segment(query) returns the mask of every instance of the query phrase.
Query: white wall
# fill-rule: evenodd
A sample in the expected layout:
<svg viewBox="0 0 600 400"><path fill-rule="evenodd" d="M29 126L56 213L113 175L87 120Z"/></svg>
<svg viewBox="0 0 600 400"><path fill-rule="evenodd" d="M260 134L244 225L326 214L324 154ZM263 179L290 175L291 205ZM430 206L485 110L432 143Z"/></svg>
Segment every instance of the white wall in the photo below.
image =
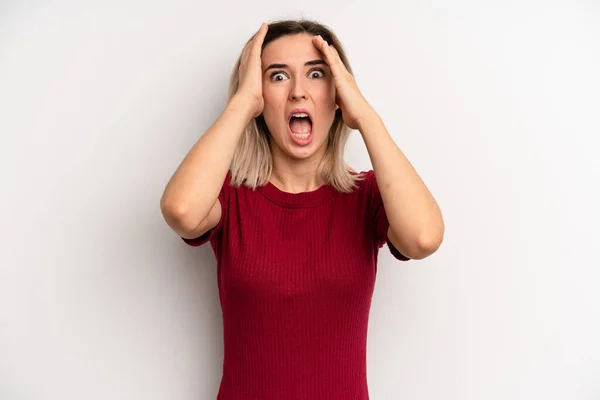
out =
<svg viewBox="0 0 600 400"><path fill-rule="evenodd" d="M132 0L83 6L82 2L5 2L0 3L0 210L2 214L0 252L0 400L77 399L215 399L221 375L222 331L213 255L208 245L198 249L187 247L164 223L158 206L162 190L182 158L223 109L228 73L245 40L265 21L283 17L313 17L331 26L345 44L360 87L439 201L447 224L445 243L436 254L421 262L397 263L383 250L369 328L368 379L373 400L420 399L427 400L600 399L600 259L598 255L600 108L600 5L592 1L433 2L414 1L324 2L320 1L184 2L145 2ZM370 168L369 157L358 133L348 144L347 161L356 168Z"/></svg>

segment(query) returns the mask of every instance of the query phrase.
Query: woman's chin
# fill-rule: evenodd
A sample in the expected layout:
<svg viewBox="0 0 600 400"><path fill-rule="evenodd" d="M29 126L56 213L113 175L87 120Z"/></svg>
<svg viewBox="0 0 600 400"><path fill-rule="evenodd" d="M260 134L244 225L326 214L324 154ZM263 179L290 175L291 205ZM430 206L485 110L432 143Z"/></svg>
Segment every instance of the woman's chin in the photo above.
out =
<svg viewBox="0 0 600 400"><path fill-rule="evenodd" d="M319 149L326 145L323 143L320 147L317 140L313 139L310 143L305 145L299 146L294 143L290 143L287 147L286 152L288 156L294 159L301 160L308 159L314 156L319 152Z"/></svg>

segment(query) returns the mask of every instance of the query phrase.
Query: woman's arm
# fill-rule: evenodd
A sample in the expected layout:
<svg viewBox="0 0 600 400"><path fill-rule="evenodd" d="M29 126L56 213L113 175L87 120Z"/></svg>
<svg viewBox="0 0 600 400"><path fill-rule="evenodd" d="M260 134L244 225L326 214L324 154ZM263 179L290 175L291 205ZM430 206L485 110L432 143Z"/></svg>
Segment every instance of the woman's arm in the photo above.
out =
<svg viewBox="0 0 600 400"><path fill-rule="evenodd" d="M334 46L329 45L321 36L314 36L313 44L323 53L333 73L336 92L336 100L342 112L343 119L347 126L360 131L365 142L373 167L389 223L388 240L404 255L413 259L422 259L435 252L443 240L444 224L440 210L435 200L410 163L392 139L378 115L372 108L361 93L352 74L348 71Z"/></svg>
<svg viewBox="0 0 600 400"><path fill-rule="evenodd" d="M382 120L373 110L372 111L357 121L359 130L365 142L371 160L390 226L388 230L388 237L391 243L403 254L412 259L422 259L434 253L442 243L445 227L439 206L411 164L389 134Z"/></svg>
<svg viewBox="0 0 600 400"><path fill-rule="evenodd" d="M166 221L180 236L188 238L198 237L218 223L221 215L221 207L218 196L223 185L233 158L238 142L248 123L262 112L264 101L262 93L261 47L268 29L268 24L262 24L258 31L242 50L238 69L239 83L236 94L231 98L225 110L206 133L200 138L184 159L168 183L160 202L161 210Z"/></svg>
<svg viewBox="0 0 600 400"><path fill-rule="evenodd" d="M183 236L187 235L198 236L215 225L220 217L220 205L217 199L230 166L239 139L246 126L251 120L253 111L250 101L241 96L234 96L221 115L210 128L196 143L186 156L173 175L167 185L160 202L161 210L166 221L177 233ZM217 221L206 221L210 214L215 220ZM202 226L203 221L208 222L207 226Z"/></svg>

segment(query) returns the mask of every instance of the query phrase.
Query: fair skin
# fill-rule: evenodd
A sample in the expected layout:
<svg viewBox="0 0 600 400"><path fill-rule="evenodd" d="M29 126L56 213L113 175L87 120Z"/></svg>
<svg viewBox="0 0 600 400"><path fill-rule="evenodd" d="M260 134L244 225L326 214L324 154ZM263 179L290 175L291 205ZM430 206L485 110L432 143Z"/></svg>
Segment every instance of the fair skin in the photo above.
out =
<svg viewBox="0 0 600 400"><path fill-rule="evenodd" d="M236 144L246 124L262 113L271 133L271 147L273 154L273 172L270 181L281 190L294 193L314 190L323 184L317 175L317 167L324 154L328 129L331 124L336 107L340 108L346 125L360 132L371 160L389 222L388 236L391 243L402 253L412 259L422 259L435 252L443 240L444 224L441 212L435 200L408 160L389 134L382 120L361 93L353 76L348 72L334 47L329 45L321 38L305 34L280 37L260 51L268 26L263 24L253 40L244 47L241 60L239 89L222 115L194 146L170 181L161 200L161 209L169 225L182 237L195 238L216 226L222 214L217 197L232 159ZM313 117L313 139L309 144L299 145L293 141L287 128L289 111L297 107L307 108ZM313 73L315 65L307 66L306 62L319 59L325 63L320 66L325 74ZM266 71L273 64L286 64L285 68L279 67ZM274 80L271 74L276 70L282 72ZM213 172L202 174L197 171L208 171L210 165Z"/></svg>
<svg viewBox="0 0 600 400"><path fill-rule="evenodd" d="M273 167L271 182L283 191L295 193L315 190L324 183L318 180L317 168L326 151L328 132L333 122L337 106L335 102L335 89L332 72L325 62L323 56L313 43L312 36L307 34L299 34L280 37L267 45L262 52L261 60L264 106L263 115L271 135L271 148L273 160ZM309 145L298 145L290 138L288 119L289 112L297 108L307 109L311 116L313 139Z"/></svg>

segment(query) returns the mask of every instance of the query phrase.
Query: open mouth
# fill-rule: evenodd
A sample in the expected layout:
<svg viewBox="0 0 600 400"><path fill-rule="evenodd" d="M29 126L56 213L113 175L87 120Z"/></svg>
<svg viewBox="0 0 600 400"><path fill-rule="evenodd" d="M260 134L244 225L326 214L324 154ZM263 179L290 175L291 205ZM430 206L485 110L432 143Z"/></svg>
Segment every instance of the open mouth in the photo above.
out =
<svg viewBox="0 0 600 400"><path fill-rule="evenodd" d="M301 140L305 140L309 138L312 132L312 120L307 112L295 112L290 115L289 124L289 128L292 135L294 137Z"/></svg>

